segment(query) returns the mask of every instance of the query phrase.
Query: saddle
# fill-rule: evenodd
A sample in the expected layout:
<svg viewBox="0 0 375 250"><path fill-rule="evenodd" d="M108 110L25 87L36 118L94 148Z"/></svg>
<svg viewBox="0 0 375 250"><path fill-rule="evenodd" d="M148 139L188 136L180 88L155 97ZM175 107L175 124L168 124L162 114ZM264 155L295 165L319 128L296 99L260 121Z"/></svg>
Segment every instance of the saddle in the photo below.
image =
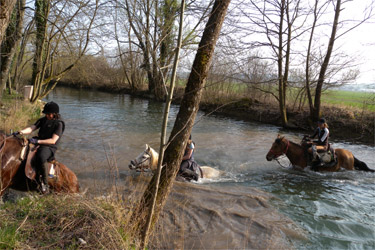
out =
<svg viewBox="0 0 375 250"><path fill-rule="evenodd" d="M337 162L335 151L335 150L329 143L328 149L325 151L316 151L313 146L313 155L310 155L311 159L311 163L313 167L315 166L330 167L334 166ZM315 151L316 156L317 154L317 159L314 159L314 149Z"/></svg>
<svg viewBox="0 0 375 250"><path fill-rule="evenodd" d="M21 158L23 161L26 157L25 170L25 175L31 180L35 180L36 174L35 168L33 167L31 163L32 159L35 155L39 146L31 144L29 144L27 148L27 144L22 150L21 154ZM48 177L51 178L56 178L57 176L56 171L57 173L58 166L58 162L56 161L54 157L50 159L48 159Z"/></svg>

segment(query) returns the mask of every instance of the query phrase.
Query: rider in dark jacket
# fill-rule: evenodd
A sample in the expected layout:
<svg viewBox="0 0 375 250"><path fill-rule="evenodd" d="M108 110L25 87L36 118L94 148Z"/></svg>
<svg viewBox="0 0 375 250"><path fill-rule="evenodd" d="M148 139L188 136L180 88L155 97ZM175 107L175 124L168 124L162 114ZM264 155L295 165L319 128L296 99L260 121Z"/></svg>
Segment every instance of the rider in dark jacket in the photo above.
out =
<svg viewBox="0 0 375 250"><path fill-rule="evenodd" d="M41 188L40 189L42 193L47 193L49 192L47 179L48 175L48 161L53 159L56 151L58 143L60 140L65 128L65 124L61 119L59 112L59 106L54 102L48 102L44 107L42 112L46 115L35 122L37 123L18 132L14 133L15 135L20 134L29 134L38 129L38 136L32 138L28 141L33 144L40 145L32 161L32 165L35 167L37 174L37 181L40 181ZM41 180L38 179L41 175Z"/></svg>

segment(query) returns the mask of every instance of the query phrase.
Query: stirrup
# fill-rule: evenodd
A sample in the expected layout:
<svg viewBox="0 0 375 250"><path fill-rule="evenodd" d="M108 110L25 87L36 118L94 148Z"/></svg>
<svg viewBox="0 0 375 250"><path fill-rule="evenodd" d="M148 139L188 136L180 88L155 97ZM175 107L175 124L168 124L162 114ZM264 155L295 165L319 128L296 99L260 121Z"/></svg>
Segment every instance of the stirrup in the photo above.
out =
<svg viewBox="0 0 375 250"><path fill-rule="evenodd" d="M49 188L47 183L47 185L42 182L41 185L41 190L40 190L42 194L46 194L49 193Z"/></svg>

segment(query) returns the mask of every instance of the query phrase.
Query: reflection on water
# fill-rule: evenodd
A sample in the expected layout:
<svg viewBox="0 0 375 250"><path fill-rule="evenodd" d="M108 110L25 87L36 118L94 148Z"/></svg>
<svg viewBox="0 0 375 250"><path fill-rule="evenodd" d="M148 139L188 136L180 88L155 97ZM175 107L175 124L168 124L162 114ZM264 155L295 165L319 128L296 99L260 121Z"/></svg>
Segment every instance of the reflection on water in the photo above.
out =
<svg viewBox="0 0 375 250"><path fill-rule="evenodd" d="M225 188L234 196L241 196L244 190L250 190L252 186L270 193L277 198L271 200L273 206L293 220L308 233L309 243L294 241L296 248L364 249L375 248L375 212L374 208L375 188L375 174L361 172L317 173L309 171L297 171L284 168L274 162L266 162L265 156L279 131L278 127L213 117L202 117L204 113L199 113L197 117L198 122L193 129L192 135L197 147L195 157L199 164L213 166L228 173L223 179L213 181L207 180L198 183L198 187L211 188ZM60 104L62 114L66 122L66 129L57 158L73 169L77 173L83 188L92 189L110 178L108 171L108 165L117 165L121 177L131 175L127 167L128 163L143 150L146 143L157 149L160 138L160 128L162 117L163 105L152 101L133 98L129 96L90 91L82 91L60 87L47 98ZM333 146L337 148L341 147L352 151L357 158L367 163L369 167L375 169L374 147L333 142ZM298 143L302 135L290 133L283 133L289 139ZM172 106L169 128L170 130L177 112L177 106ZM215 192L210 192L215 200L212 205L223 199L230 202ZM193 209L203 209L203 204L198 204ZM241 221L243 217L237 216L237 222ZM228 221L234 218L228 215Z"/></svg>

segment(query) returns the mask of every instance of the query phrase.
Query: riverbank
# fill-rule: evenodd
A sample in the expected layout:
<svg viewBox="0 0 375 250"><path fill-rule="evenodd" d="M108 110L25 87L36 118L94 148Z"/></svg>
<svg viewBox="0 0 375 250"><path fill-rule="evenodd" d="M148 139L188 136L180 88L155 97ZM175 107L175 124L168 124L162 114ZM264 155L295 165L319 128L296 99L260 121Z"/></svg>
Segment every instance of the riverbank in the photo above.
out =
<svg viewBox="0 0 375 250"><path fill-rule="evenodd" d="M359 108L350 107L339 105L322 105L321 112L323 117L327 120L330 130L330 138L336 141L343 141L356 144L365 144L371 146L375 146L375 112ZM210 95L203 95L199 109L207 114L231 118L246 121L257 122L260 124L269 124L282 127L282 124L278 104L274 102L262 102L256 99L248 98L241 96L227 97L221 100L210 98ZM317 125L311 121L308 109L303 109L298 111L289 111L288 116L289 127L282 130L291 130L305 134L312 134ZM145 89L136 91L133 91L125 87L117 87L108 85L102 86L91 86L71 84L63 81L60 86L89 89L93 89L106 92L128 94L139 98L150 99L154 99ZM183 95L184 88L176 87L173 104L179 104ZM292 108L287 109L292 110Z"/></svg>

